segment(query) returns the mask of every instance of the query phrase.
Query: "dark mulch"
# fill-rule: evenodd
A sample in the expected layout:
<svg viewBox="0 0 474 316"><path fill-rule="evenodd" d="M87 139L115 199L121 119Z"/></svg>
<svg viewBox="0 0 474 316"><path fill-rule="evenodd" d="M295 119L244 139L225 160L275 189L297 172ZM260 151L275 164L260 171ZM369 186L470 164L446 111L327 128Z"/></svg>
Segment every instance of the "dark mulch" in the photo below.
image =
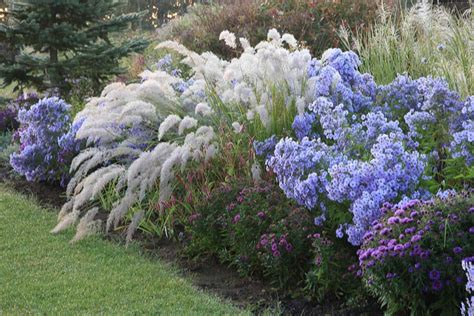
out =
<svg viewBox="0 0 474 316"><path fill-rule="evenodd" d="M210 257L197 261L182 256L183 244L177 241L163 240L147 240L142 242L143 247L150 256L155 257L178 266L183 274L192 280L193 284L205 290L232 301L237 306L250 308L256 314L261 314L264 310L272 309L281 312L285 315L338 315L345 316L368 315L382 315L379 305L374 301L367 305L349 309L342 307L342 302L335 299L320 305L305 299L295 299L278 292L268 284L261 280L241 276L234 270L220 263L216 258Z"/></svg>
<svg viewBox="0 0 474 316"><path fill-rule="evenodd" d="M32 196L38 201L40 205L44 207L49 208L59 209L66 201L66 197L64 189L56 185L45 183L41 183L29 182L25 179L17 176L13 176L10 169L0 168L0 183L4 183L9 187L19 192L28 196Z"/></svg>
<svg viewBox="0 0 474 316"><path fill-rule="evenodd" d="M281 295L269 285L260 280L240 276L236 271L222 264L216 258L208 258L197 261L181 256L183 248L183 243L165 239L157 240L151 240L139 235L138 237L147 255L151 257L158 258L168 263L178 266L183 276L190 278L195 286L229 300L238 306L249 308L257 314L270 308L281 312L285 315L379 315L383 314L375 302L357 309L351 309L341 308L342 303L334 299L321 305L304 299L295 299ZM64 189L47 183L32 183L16 177L11 177L7 171L0 169L0 181L21 193L35 197L40 205L55 210L59 209L66 201ZM123 236L118 233L106 237L115 241L123 242Z"/></svg>

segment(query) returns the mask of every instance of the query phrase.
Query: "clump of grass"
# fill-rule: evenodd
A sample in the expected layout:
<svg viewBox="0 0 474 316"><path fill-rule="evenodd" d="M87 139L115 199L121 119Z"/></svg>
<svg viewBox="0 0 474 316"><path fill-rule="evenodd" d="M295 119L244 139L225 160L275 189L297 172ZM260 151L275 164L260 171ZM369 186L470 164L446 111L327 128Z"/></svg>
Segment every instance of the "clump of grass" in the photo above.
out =
<svg viewBox="0 0 474 316"><path fill-rule="evenodd" d="M474 94L474 17L470 10L463 13L456 13L445 8L431 5L428 1L424 0L405 10L397 10L398 14L394 14L393 10L380 9L378 21L368 33L359 32L353 33L345 29L341 29L340 35L347 48L356 50L360 56L363 62L361 70L372 74L377 82L383 84L391 82L397 75L405 72L414 78L425 76L434 76L446 78L451 88L457 90L463 97Z"/></svg>

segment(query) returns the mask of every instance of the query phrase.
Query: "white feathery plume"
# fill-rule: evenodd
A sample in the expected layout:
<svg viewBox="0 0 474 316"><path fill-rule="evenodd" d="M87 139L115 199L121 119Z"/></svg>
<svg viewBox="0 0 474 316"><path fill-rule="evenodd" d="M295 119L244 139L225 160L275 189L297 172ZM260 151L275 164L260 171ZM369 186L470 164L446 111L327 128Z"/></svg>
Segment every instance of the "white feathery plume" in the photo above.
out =
<svg viewBox="0 0 474 316"><path fill-rule="evenodd" d="M73 210L74 200L74 198L72 198L64 204L58 214L57 220L60 221L69 213Z"/></svg>
<svg viewBox="0 0 474 316"><path fill-rule="evenodd" d="M249 50L253 50L253 49L250 44L250 43L247 38L240 37L239 40L241 45L244 50L244 51Z"/></svg>
<svg viewBox="0 0 474 316"><path fill-rule="evenodd" d="M280 33L274 28L273 28L268 31L267 38L268 40L273 42L275 43L279 43L281 39Z"/></svg>
<svg viewBox="0 0 474 316"><path fill-rule="evenodd" d="M80 152L72 161L70 169L70 172L77 170L78 166L82 164L85 161L89 159L99 152L100 152L100 148L88 148Z"/></svg>
<svg viewBox="0 0 474 316"><path fill-rule="evenodd" d="M140 118L146 119L150 121L155 121L157 120L157 116L155 107L151 104L150 103L139 100L135 101L132 101L127 103L125 107L122 110L120 116L122 119L126 116L132 115L142 117Z"/></svg>
<svg viewBox="0 0 474 316"><path fill-rule="evenodd" d="M269 114L265 105L261 105L256 108L257 113L259 114L260 120L265 127L268 127L270 123L269 116Z"/></svg>
<svg viewBox="0 0 474 316"><path fill-rule="evenodd" d="M165 134L167 132L173 127L179 123L180 123L181 119L178 115L173 115L170 115L160 124L158 132L158 139L161 140Z"/></svg>
<svg viewBox="0 0 474 316"><path fill-rule="evenodd" d="M198 54L194 52L189 50L184 46L174 41L165 41L160 43L160 44L156 46L156 49L160 49L164 48L176 51L178 53L186 57L182 62L191 67L195 67L204 63L204 61L202 57Z"/></svg>
<svg viewBox="0 0 474 316"><path fill-rule="evenodd" d="M225 30L221 32L219 36L219 40L224 40L226 45L230 47L235 49L237 47L236 42L236 37L234 33L227 31L229 30Z"/></svg>
<svg viewBox="0 0 474 316"><path fill-rule="evenodd" d="M206 163L215 156L218 151L216 146L213 144L211 144L211 145L207 147L205 155L205 161Z"/></svg>
<svg viewBox="0 0 474 316"><path fill-rule="evenodd" d="M259 162L254 162L251 168L252 178L254 181L255 182L261 181L261 169L259 164L257 163Z"/></svg>
<svg viewBox="0 0 474 316"><path fill-rule="evenodd" d="M160 179L159 192L159 201L162 202L167 200L171 197L172 189L170 182L173 177L174 177L174 173L173 169L181 159L181 152L182 150L180 146L173 151L169 157L164 163L161 169Z"/></svg>
<svg viewBox="0 0 474 316"><path fill-rule="evenodd" d="M97 207L91 209L82 217L77 226L76 233L70 243L74 243L86 237L99 232L101 225L101 220L94 220L95 217L99 210Z"/></svg>
<svg viewBox="0 0 474 316"><path fill-rule="evenodd" d="M65 230L71 226L75 224L79 217L79 211L77 210L73 210L73 211L69 213L62 217L62 218L58 223L51 231L51 233L55 234Z"/></svg>
<svg viewBox="0 0 474 316"><path fill-rule="evenodd" d="M127 192L123 198L115 203L114 206L107 219L106 226L106 232L108 232L112 227L116 228L123 217L136 201L137 197L136 193Z"/></svg>
<svg viewBox="0 0 474 316"><path fill-rule="evenodd" d="M195 114L201 114L205 116L212 114L212 110L207 103L200 103L196 105L195 110Z"/></svg>
<svg viewBox="0 0 474 316"><path fill-rule="evenodd" d="M235 133L241 133L243 129L243 126L238 122L233 122L232 125L233 128Z"/></svg>
<svg viewBox="0 0 474 316"><path fill-rule="evenodd" d="M282 41L287 43L291 48L297 48L298 44L296 39L295 38L292 34L285 33L282 37Z"/></svg>
<svg viewBox="0 0 474 316"><path fill-rule="evenodd" d="M125 173L125 169L123 166L117 165L111 165L110 168L107 173L103 174L95 183L93 186L92 197L93 198L97 197L106 186L112 181L116 179Z"/></svg>
<svg viewBox="0 0 474 316"><path fill-rule="evenodd" d="M136 213L135 213L127 229L126 240L126 245L129 246L127 245L131 242L133 235L139 226L141 221L144 218L145 212L142 210Z"/></svg>
<svg viewBox="0 0 474 316"><path fill-rule="evenodd" d="M115 82L108 85L103 89L101 93L101 97L103 97L107 96L108 93L114 90L118 90L124 88L125 86L125 84L121 82Z"/></svg>
<svg viewBox="0 0 474 316"><path fill-rule="evenodd" d="M78 185L75 189L80 188L80 193L79 191L75 194L74 203L74 210L79 210L86 204L94 198L94 189L95 185L101 181L101 179L112 171L117 170L117 165L111 165L106 167L98 169L89 175L83 180Z"/></svg>
<svg viewBox="0 0 474 316"><path fill-rule="evenodd" d="M179 125L178 132L179 135L182 135L185 130L189 129L194 128L197 126L198 122L196 119L188 116L185 116L182 120Z"/></svg>
<svg viewBox="0 0 474 316"><path fill-rule="evenodd" d="M296 101L296 106L298 114L302 115L305 111L306 105L305 99L301 97L298 97Z"/></svg>

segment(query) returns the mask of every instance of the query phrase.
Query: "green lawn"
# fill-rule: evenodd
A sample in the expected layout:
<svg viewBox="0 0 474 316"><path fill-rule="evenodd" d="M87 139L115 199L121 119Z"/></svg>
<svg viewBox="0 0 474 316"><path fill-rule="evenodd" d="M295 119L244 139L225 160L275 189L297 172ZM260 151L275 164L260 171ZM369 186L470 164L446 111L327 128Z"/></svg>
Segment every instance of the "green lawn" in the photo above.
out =
<svg viewBox="0 0 474 316"><path fill-rule="evenodd" d="M194 288L167 265L141 256L137 247L126 249L122 246L96 238L90 238L72 245L67 242L72 238L73 231L57 236L50 235L49 230L57 223L55 214L40 208L31 200L0 186L0 315L21 314L149 314L182 315L236 314L242 312L233 306Z"/></svg>

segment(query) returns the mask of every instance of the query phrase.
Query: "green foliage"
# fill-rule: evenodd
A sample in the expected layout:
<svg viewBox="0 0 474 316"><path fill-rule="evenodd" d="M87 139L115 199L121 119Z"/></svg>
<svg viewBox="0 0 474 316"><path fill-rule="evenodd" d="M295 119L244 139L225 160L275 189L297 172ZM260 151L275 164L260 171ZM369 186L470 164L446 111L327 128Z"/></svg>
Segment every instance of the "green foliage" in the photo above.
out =
<svg viewBox="0 0 474 316"><path fill-rule="evenodd" d="M12 171L12 169L10 165L10 155L18 151L19 147L19 145L15 143L12 142L12 136L11 132L5 132L0 134L0 168L8 171Z"/></svg>
<svg viewBox="0 0 474 316"><path fill-rule="evenodd" d="M239 272L245 275L262 275L280 288L291 288L296 289L301 283L304 277L304 272L308 269L310 254L308 250L311 241L306 237L312 228L312 218L307 210L296 206L292 201L288 200L276 185L264 182L254 184L250 183L235 183L221 186L212 192L208 198L200 202L195 208L196 213L190 215L190 222L189 231L191 239L187 252L195 256L218 255L222 261L236 267ZM271 250L271 240L279 241L286 240L278 245L279 253ZM266 239L268 243L263 244L262 239Z"/></svg>
<svg viewBox="0 0 474 316"><path fill-rule="evenodd" d="M381 11L378 20L368 33L364 28L356 32L344 29L339 33L347 49L355 49L362 60L361 71L371 73L374 77L376 82L382 84L389 84L398 74L407 73L414 79L424 76L433 76L446 78L451 88L457 91L464 97L474 94L474 16L468 12L464 15L455 14L441 7L431 7L427 1L423 4L415 6L408 10L403 10L397 15L393 15L392 12Z"/></svg>
<svg viewBox="0 0 474 316"><path fill-rule="evenodd" d="M142 16L136 13L116 16L114 11L118 4L113 0L97 1L62 0L58 1L46 0L36 1L18 0L12 2L6 23L0 24L0 37L12 46L12 50L19 53L17 56L3 56L0 60L0 75L5 86L15 82L22 89L27 86L33 86L40 90L55 88L65 95L77 84L76 79L85 78L90 81L95 92L100 91L105 80L112 75L116 75L122 72L118 64L119 59L133 52L142 50L147 46L147 42L141 39L125 41L119 45L113 45L109 39L109 33L121 31L127 28L128 24Z"/></svg>
<svg viewBox="0 0 474 316"><path fill-rule="evenodd" d="M338 1L317 1L295 0L287 1L277 0L265 1L241 0L239 1L225 1L220 5L196 5L188 9L189 13L178 19L173 20L158 30L158 40L175 39L193 51L200 52L210 51L222 57L230 58L236 56L236 51L231 49L218 40L220 32L226 30L235 33L237 37L245 37L254 45L266 38L269 29L275 28L284 33L294 34L299 42L303 43L315 56L320 55L326 48L342 46L337 34L337 30L341 24L345 24L351 29L366 29L374 18L377 5L375 1L346 0Z"/></svg>
<svg viewBox="0 0 474 316"><path fill-rule="evenodd" d="M259 276L269 281L279 289L289 291L296 295L304 295L320 301L329 298L339 297L349 293L353 294L354 300L364 299L365 292L361 289L362 283L355 276L354 271L347 269L356 262L355 249L344 241L335 237L327 227L314 226L312 213L304 208L298 206L291 200L287 199L277 185L272 182L264 181L254 183L244 180L238 181L234 181L220 186L214 190L203 200L196 204L194 213L190 215L187 227L190 238L187 248L187 254L196 257L213 255L219 257L221 261L235 267L241 274Z"/></svg>

